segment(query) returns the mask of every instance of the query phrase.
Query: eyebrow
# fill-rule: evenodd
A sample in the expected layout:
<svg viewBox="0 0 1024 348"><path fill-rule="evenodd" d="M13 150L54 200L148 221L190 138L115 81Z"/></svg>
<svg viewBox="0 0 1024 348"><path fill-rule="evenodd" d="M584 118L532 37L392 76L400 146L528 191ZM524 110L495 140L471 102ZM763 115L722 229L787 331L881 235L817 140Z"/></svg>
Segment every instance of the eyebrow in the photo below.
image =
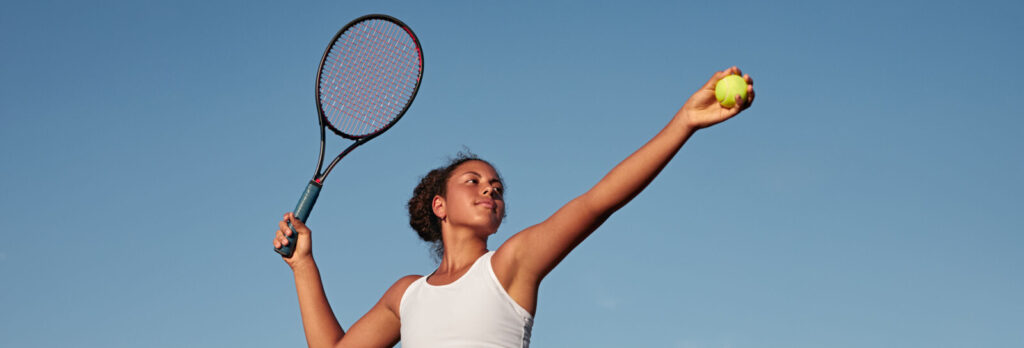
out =
<svg viewBox="0 0 1024 348"><path fill-rule="evenodd" d="M471 174L476 176L478 177L482 177L484 176L474 171L470 170L470 171L463 172L461 175ZM492 183L496 182L503 185L503 183L499 178L495 177L490 180L489 183Z"/></svg>

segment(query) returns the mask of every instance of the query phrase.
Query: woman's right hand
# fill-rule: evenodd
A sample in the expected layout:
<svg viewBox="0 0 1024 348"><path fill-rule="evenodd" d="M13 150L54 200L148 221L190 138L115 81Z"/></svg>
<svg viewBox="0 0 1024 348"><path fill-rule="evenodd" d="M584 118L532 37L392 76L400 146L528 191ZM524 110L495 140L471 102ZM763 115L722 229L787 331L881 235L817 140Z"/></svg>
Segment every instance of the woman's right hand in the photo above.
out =
<svg viewBox="0 0 1024 348"><path fill-rule="evenodd" d="M293 270L298 266L313 263L311 248L311 231L303 222L296 218L293 213L288 212L278 224L278 228L273 242L275 249L290 244L287 238L293 233L298 233L296 245L293 246L294 252L290 258L281 257ZM295 230L295 232L287 225L290 221Z"/></svg>

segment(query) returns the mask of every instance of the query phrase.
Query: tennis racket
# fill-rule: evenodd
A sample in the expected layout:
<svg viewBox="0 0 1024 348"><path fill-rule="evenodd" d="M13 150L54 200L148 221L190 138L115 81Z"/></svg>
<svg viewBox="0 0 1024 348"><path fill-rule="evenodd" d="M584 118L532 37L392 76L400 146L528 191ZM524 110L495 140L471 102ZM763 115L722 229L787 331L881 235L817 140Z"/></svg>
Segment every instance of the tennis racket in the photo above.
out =
<svg viewBox="0 0 1024 348"><path fill-rule="evenodd" d="M343 157L357 147L380 135L394 125L405 113L417 94L423 72L423 55L419 41L411 29L398 19L386 15L372 14L357 18L343 27L333 38L322 57L316 79L316 102L320 127L320 148L318 162L315 173L295 207L294 216L304 222L307 220L327 176ZM324 163L326 128L342 137L356 141L345 149L321 172ZM289 222L292 233L288 238L289 244L274 250L288 259L293 253L297 238L297 234Z"/></svg>

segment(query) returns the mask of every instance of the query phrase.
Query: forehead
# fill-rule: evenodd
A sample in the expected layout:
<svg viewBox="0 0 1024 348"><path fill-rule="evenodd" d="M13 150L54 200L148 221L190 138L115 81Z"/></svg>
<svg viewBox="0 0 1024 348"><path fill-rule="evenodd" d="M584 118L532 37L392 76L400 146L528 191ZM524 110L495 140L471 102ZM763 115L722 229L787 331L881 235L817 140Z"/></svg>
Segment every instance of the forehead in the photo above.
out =
<svg viewBox="0 0 1024 348"><path fill-rule="evenodd" d="M470 173L476 173L480 175L487 176L495 178L499 177L496 171L492 166L485 162L477 160L471 160L458 165L453 171L454 176L459 176Z"/></svg>

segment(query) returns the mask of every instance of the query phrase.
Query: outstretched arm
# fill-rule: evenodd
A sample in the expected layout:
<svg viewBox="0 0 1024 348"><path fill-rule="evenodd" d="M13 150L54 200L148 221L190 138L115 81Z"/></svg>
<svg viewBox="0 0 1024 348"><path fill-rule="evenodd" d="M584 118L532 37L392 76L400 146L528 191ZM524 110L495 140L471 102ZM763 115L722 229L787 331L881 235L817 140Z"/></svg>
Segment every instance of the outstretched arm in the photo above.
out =
<svg viewBox="0 0 1024 348"><path fill-rule="evenodd" d="M733 67L714 74L697 92L693 94L665 127L647 143L616 166L591 189L568 203L546 220L513 236L498 251L506 255L510 266L510 282L531 284L535 287L567 254L595 230L613 213L626 204L646 187L666 165L695 131L724 121L736 115L749 106L753 99L752 79L742 74L738 68ZM737 97L736 107L723 108L715 98L714 89L717 81L731 74L743 75L748 85L746 102Z"/></svg>

